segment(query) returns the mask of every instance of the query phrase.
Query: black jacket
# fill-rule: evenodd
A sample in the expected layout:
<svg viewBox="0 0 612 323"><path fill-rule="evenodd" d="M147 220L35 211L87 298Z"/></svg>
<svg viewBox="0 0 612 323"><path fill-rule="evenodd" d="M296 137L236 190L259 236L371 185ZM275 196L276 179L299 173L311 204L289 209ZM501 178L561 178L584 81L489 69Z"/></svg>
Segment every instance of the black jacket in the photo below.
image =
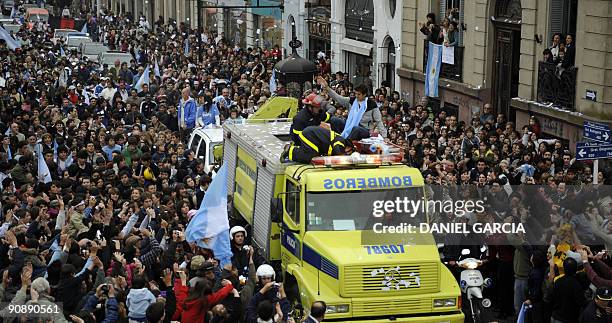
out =
<svg viewBox="0 0 612 323"><path fill-rule="evenodd" d="M292 140L295 144L300 145L301 141L299 136L306 127L313 126L319 126L322 122L326 122L331 118L330 114L322 110L317 114L313 114L308 108L304 107L297 114L293 119L293 122L291 128L291 134Z"/></svg>
<svg viewBox="0 0 612 323"><path fill-rule="evenodd" d="M612 315L608 315L605 310L600 308L596 305L594 301L591 301L587 306L580 316L579 323L608 323L612 322Z"/></svg>
<svg viewBox="0 0 612 323"><path fill-rule="evenodd" d="M580 282L575 276L570 276L564 275L556 280L553 286L553 291L552 298L553 302L552 307L552 317L560 321L569 323L572 322L577 322L582 309L585 303L584 291Z"/></svg>
<svg viewBox="0 0 612 323"><path fill-rule="evenodd" d="M315 126L311 126L304 129L301 139L304 141L301 145L302 148L307 146L318 152L319 156L344 155L347 140L327 129Z"/></svg>
<svg viewBox="0 0 612 323"><path fill-rule="evenodd" d="M435 44L439 45L443 43L443 37L440 37L440 27L436 25L434 25L431 32L425 24L420 30L423 34L427 36L427 40Z"/></svg>

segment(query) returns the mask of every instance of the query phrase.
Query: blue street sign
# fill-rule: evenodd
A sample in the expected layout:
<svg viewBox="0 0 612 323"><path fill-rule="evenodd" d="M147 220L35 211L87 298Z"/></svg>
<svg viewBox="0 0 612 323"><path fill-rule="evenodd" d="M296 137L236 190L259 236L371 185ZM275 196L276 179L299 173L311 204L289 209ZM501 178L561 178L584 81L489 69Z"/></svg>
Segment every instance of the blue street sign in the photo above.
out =
<svg viewBox="0 0 612 323"><path fill-rule="evenodd" d="M602 144L594 143L578 142L576 145L576 160L582 160L603 159L612 158L612 144Z"/></svg>
<svg viewBox="0 0 612 323"><path fill-rule="evenodd" d="M600 142L608 143L612 137L612 133L608 125L586 121L584 123L584 138Z"/></svg>

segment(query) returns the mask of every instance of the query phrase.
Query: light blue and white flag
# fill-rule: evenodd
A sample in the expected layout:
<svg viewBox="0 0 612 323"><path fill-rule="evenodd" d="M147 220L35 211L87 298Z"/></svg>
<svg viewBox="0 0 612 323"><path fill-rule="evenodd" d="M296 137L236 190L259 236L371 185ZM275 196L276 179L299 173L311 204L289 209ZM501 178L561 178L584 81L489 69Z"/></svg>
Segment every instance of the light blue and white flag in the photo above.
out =
<svg viewBox="0 0 612 323"><path fill-rule="evenodd" d="M39 182L48 183L52 181L51 173L50 172L47 164L42 155L42 152L38 152L38 180Z"/></svg>
<svg viewBox="0 0 612 323"><path fill-rule="evenodd" d="M82 31L81 29L81 33L85 33L86 34L88 33L87 22L83 25Z"/></svg>
<svg viewBox="0 0 612 323"><path fill-rule="evenodd" d="M84 88L81 93L84 98L84 103L88 105L90 104L90 100L89 95L85 88Z"/></svg>
<svg viewBox="0 0 612 323"><path fill-rule="evenodd" d="M71 165L72 165L74 161L73 160L73 156L71 151L70 153L66 159L65 163L65 167L67 168Z"/></svg>
<svg viewBox="0 0 612 323"><path fill-rule="evenodd" d="M185 40L184 50L184 54L185 56L189 56L189 49L190 51L189 44L189 40L187 37Z"/></svg>
<svg viewBox="0 0 612 323"><path fill-rule="evenodd" d="M207 190L200 207L189 223L186 230L185 235L188 242L196 242L198 246L212 250L216 259L218 259L221 267L227 264L231 263L232 252L230 247L229 224L227 209L227 166L225 163L220 169Z"/></svg>
<svg viewBox="0 0 612 323"><path fill-rule="evenodd" d="M60 56L62 57L66 57L65 51L64 51L63 47L60 46Z"/></svg>
<svg viewBox="0 0 612 323"><path fill-rule="evenodd" d="M428 97L438 97L438 89L439 75L441 66L442 58L443 45L439 45L429 42L428 49L428 57L426 74L425 83L425 95Z"/></svg>
<svg viewBox="0 0 612 323"><path fill-rule="evenodd" d="M161 77L158 61L156 58L155 61L154 72L156 77Z"/></svg>
<svg viewBox="0 0 612 323"><path fill-rule="evenodd" d="M276 91L277 86L276 81L275 73L275 69L273 67L272 72L272 74L269 83L269 87L271 94L274 94Z"/></svg>
<svg viewBox="0 0 612 323"><path fill-rule="evenodd" d="M149 77L150 79L149 72L150 68L147 64L147 66L144 71L137 83L136 82L135 89L139 92L143 91L142 90L142 86L145 84L149 85Z"/></svg>
<svg viewBox="0 0 612 323"><path fill-rule="evenodd" d="M21 47L21 44L13 38L7 30L2 27L0 27L0 39L5 40L9 49L15 51L16 49Z"/></svg>

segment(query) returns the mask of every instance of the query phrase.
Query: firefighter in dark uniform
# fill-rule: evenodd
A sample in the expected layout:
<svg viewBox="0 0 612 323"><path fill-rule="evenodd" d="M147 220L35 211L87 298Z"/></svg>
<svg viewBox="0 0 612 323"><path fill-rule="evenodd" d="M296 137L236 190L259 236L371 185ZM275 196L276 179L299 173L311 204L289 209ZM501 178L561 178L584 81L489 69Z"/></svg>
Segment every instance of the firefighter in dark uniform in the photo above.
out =
<svg viewBox="0 0 612 323"><path fill-rule="evenodd" d="M299 135L300 145L294 143L286 145L281 157L281 163L287 160L307 164L311 162L312 158L319 156L346 155L354 152L354 147L350 141L342 137L338 134L326 128L315 126L309 126L302 131Z"/></svg>
<svg viewBox="0 0 612 323"><path fill-rule="evenodd" d="M310 126L321 126L328 129L331 129L338 133L341 133L344 127L344 123L341 119L331 116L331 114L323 110L322 105L324 98L314 93L312 93L302 100L304 106L293 119L293 122L291 128L291 133L292 141L297 145L302 145L299 136L303 130Z"/></svg>

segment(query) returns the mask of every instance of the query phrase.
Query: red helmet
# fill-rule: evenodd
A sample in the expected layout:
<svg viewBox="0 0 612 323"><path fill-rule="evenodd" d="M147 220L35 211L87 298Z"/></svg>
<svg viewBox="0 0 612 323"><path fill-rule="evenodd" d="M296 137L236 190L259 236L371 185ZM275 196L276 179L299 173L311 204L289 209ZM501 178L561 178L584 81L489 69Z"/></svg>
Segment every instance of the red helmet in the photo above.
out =
<svg viewBox="0 0 612 323"><path fill-rule="evenodd" d="M312 93L302 100L302 102L303 104L316 106L316 107L320 107L322 103L324 98L321 96L315 93Z"/></svg>

